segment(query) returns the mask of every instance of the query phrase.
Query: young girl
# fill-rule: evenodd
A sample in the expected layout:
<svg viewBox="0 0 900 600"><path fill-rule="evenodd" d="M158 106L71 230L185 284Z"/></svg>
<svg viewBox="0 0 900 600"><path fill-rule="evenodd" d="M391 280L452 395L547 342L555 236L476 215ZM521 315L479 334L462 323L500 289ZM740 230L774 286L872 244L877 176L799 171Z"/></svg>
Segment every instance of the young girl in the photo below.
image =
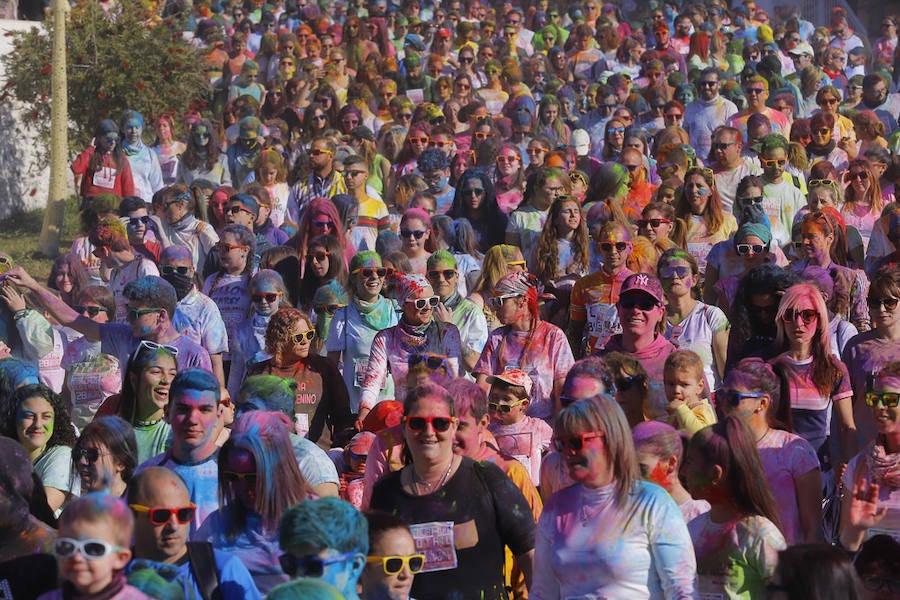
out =
<svg viewBox="0 0 900 600"><path fill-rule="evenodd" d="M708 500L711 510L694 518L688 524L696 555L699 593L715 597L735 597L761 598L765 596L765 587L775 571L778 551L786 548L785 540L778 526L777 509L766 481L752 434L744 423L735 417L730 417L717 424L701 430L694 435L688 448L684 468L688 489L695 498Z"/></svg>
<svg viewBox="0 0 900 600"><path fill-rule="evenodd" d="M414 273L424 273L426 269L426 262L430 254L425 249L425 244L430 234L430 218L427 212L421 209L411 208L405 212L400 224L400 235L402 243L402 250L409 259Z"/></svg>
<svg viewBox="0 0 900 600"><path fill-rule="evenodd" d="M269 217L276 228L280 227L285 219L287 208L287 201L290 189L286 181L287 173L284 160L278 152L271 149L263 150L256 167L255 176L257 182L264 186L269 193L271 200L271 212Z"/></svg>

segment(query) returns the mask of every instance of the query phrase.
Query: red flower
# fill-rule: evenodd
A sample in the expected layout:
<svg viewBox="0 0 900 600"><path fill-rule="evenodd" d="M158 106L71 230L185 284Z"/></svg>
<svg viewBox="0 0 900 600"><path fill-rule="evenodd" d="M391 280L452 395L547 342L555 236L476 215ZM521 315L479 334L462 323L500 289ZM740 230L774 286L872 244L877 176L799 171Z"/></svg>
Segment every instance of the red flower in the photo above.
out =
<svg viewBox="0 0 900 600"><path fill-rule="evenodd" d="M42 75L46 75L50 73L53 67L49 64L51 63L47 63L41 68L40 72Z"/></svg>
<svg viewBox="0 0 900 600"><path fill-rule="evenodd" d="M129 61L124 61L123 64L123 68L127 69L131 69L130 68L131 65Z"/></svg>
<svg viewBox="0 0 900 600"><path fill-rule="evenodd" d="M135 84L138 89L142 91L145 89L145 85L140 81L137 81L136 84Z"/></svg>
<svg viewBox="0 0 900 600"><path fill-rule="evenodd" d="M97 96L99 100L100 99L104 99L105 98L105 94L102 92L98 92Z"/></svg>

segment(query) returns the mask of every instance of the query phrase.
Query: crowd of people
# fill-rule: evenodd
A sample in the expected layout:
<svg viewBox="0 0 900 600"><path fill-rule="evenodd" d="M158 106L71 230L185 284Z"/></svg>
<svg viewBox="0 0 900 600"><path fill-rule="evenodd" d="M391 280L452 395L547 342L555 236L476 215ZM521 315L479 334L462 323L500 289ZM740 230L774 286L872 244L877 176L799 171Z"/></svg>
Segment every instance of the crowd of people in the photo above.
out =
<svg viewBox="0 0 900 600"><path fill-rule="evenodd" d="M796 7L771 7L756 0L646 3L450 0L444 2L197 0L159 3L153 35L175 27L204 57L210 81L204 113L145 115L131 109L97 123L93 142L71 163L80 199L80 234L43 282L0 253L0 598L440 599L689 598L900 599L900 202L900 53L897 16L882 16L876 36L851 29L851 16L837 8L827 24L811 24ZM101 1L113 20L118 5Z"/></svg>

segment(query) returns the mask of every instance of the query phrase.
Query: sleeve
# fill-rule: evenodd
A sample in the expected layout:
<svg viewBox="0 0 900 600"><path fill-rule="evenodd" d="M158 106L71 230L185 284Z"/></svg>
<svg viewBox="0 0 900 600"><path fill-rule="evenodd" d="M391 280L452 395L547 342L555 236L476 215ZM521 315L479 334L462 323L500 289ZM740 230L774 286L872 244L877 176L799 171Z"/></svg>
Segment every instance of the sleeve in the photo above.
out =
<svg viewBox="0 0 900 600"><path fill-rule="evenodd" d="M378 434L373 442L368 454L363 482L364 484L362 502L360 510L367 510L372 500L373 490L375 485L388 469L387 449L385 443L383 435Z"/></svg>
<svg viewBox="0 0 900 600"><path fill-rule="evenodd" d="M696 560L692 542L684 519L677 505L662 489L647 506L647 524L651 556L666 599L686 599L695 597Z"/></svg>
<svg viewBox="0 0 900 600"><path fill-rule="evenodd" d="M215 552L217 566L219 570L219 589L222 600L262 600L262 596L249 572L242 562L235 557L219 552Z"/></svg>
<svg viewBox="0 0 900 600"><path fill-rule="evenodd" d="M815 451L809 442L798 436L791 441L787 447L788 455L792 477L796 479L806 474L815 469L820 468L820 464Z"/></svg>
<svg viewBox="0 0 900 600"><path fill-rule="evenodd" d="M73 162L71 166L72 172L76 175L81 175L85 174L95 149L93 145L86 148Z"/></svg>
<svg viewBox="0 0 900 600"><path fill-rule="evenodd" d="M706 311L707 322L712 333L715 334L727 330L731 327L728 319L724 312L717 306L708 305Z"/></svg>
<svg viewBox="0 0 900 600"><path fill-rule="evenodd" d="M854 396L853 395L853 389L851 385L849 373L846 365L842 362L835 359L835 361L839 370L839 376L836 381L832 395L832 400L838 400Z"/></svg>
<svg viewBox="0 0 900 600"><path fill-rule="evenodd" d="M220 186L232 186L232 180L230 170L227 163L227 158L225 154L220 155L220 169L222 174L221 179Z"/></svg>
<svg viewBox="0 0 900 600"><path fill-rule="evenodd" d="M717 422L716 417L711 405L708 402L704 401L692 408L688 407L687 404L683 404L677 408L675 413L676 429L686 432L689 436L693 436L696 432L704 428Z"/></svg>
<svg viewBox="0 0 900 600"><path fill-rule="evenodd" d="M753 518L758 522L751 528L755 535L753 539L749 540L748 549L748 561L757 572L763 583L770 581L774 575L778 560L778 553L787 547L786 541L781 533L773 523L763 517L758 516Z"/></svg>
<svg viewBox="0 0 900 600"><path fill-rule="evenodd" d="M81 481L72 477L72 448L62 445L51 448L43 458L35 463L35 472L39 477L44 486L67 492L71 490L76 493L75 485Z"/></svg>
<svg viewBox="0 0 900 600"><path fill-rule="evenodd" d="M32 309L26 309L23 316L15 320L15 324L23 344L23 350L27 358L36 363L53 350L54 343L53 330L50 324L42 314Z"/></svg>
<svg viewBox="0 0 900 600"><path fill-rule="evenodd" d="M325 402L320 402L319 406L314 414L310 429L310 439L317 440L321 434L323 427L330 421L332 429L332 442L336 445L342 445L349 440L348 431L354 428L355 419L351 411L349 396L344 380L340 372L328 361L324 358L319 358L316 362L320 370L326 395Z"/></svg>
<svg viewBox="0 0 900 600"><path fill-rule="evenodd" d="M130 326L124 324L112 323L100 324L101 353L108 354L120 358L129 356L133 348L137 343L131 332ZM122 364L126 364L123 360Z"/></svg>
<svg viewBox="0 0 900 600"><path fill-rule="evenodd" d="M476 307L466 318L468 326L466 334L466 339L464 340L465 346L464 350L466 350L480 354L483 350L486 344L489 333L488 329L487 320L483 312Z"/></svg>
<svg viewBox="0 0 900 600"><path fill-rule="evenodd" d="M340 480L333 462L323 450L309 440L292 435L292 441L299 469L310 486L315 487L324 483L333 483L340 486Z"/></svg>
<svg viewBox="0 0 900 600"><path fill-rule="evenodd" d="M373 341L360 398L360 404L361 408L371 409L377 402L378 393L384 386L387 375L388 362L386 349L388 330L379 331Z"/></svg>
<svg viewBox="0 0 900 600"><path fill-rule="evenodd" d="M132 171L128 160L123 160L123 167L119 175L119 179L121 186L122 197L132 196L136 196L136 190L133 179Z"/></svg>
<svg viewBox="0 0 900 600"><path fill-rule="evenodd" d="M531 509L521 490L515 486L510 478L493 463L475 463L475 468L481 470L484 482L492 496L496 515L497 529L505 545L509 547L511 552L516 556L529 552L535 547L535 523L531 515Z"/></svg>
<svg viewBox="0 0 900 600"><path fill-rule="evenodd" d="M347 307L342 307L337 309L331 322L331 326L328 337L326 341L326 352L343 352L345 345L346 327L348 316L347 311ZM343 360L347 360L346 356Z"/></svg>
<svg viewBox="0 0 900 600"><path fill-rule="evenodd" d="M550 512L544 512L541 516L535 538L535 550L533 583L529 593L531 597L540 600L558 600L560 596L560 586L552 567L552 543L556 533L553 529L554 515Z"/></svg>
<svg viewBox="0 0 900 600"><path fill-rule="evenodd" d="M160 163L156 152L151 150L150 153L150 166L149 181L153 193L155 193L161 189L164 185Z"/></svg>

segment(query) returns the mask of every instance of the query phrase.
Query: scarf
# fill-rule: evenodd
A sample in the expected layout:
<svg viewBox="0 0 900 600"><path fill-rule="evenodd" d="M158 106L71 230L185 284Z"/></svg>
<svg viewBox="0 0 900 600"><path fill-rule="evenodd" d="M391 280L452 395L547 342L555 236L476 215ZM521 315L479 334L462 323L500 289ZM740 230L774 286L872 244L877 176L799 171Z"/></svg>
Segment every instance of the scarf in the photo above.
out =
<svg viewBox="0 0 900 600"><path fill-rule="evenodd" d="M455 310L457 306L461 303L462 299L458 291L454 291L450 297L443 303L445 307L451 310L451 311Z"/></svg>
<svg viewBox="0 0 900 600"><path fill-rule="evenodd" d="M123 590L126 584L126 579L124 573L119 573L107 587L97 593L89 594L82 594L76 590L74 586L69 582L64 582L62 586L62 596L64 600L108 600L113 598Z"/></svg>
<svg viewBox="0 0 900 600"><path fill-rule="evenodd" d="M369 328L380 331L389 327L393 316L393 304L387 299L380 296L373 302L366 302L354 296L352 301L361 319Z"/></svg>
<svg viewBox="0 0 900 600"><path fill-rule="evenodd" d="M189 232L195 229L196 225L199 221L195 216L190 213L186 213L179 221L168 225L173 231L182 232Z"/></svg>
<svg viewBox="0 0 900 600"><path fill-rule="evenodd" d="M872 481L880 485L887 484L891 489L896 489L900 488L900 453L887 454L883 439L880 435L873 444L870 453L866 456L867 466L872 477Z"/></svg>
<svg viewBox="0 0 900 600"><path fill-rule="evenodd" d="M836 143L832 136L832 139L826 144L824 146L818 145L813 142L809 142L806 147L807 153L811 156L827 157L834 150Z"/></svg>
<svg viewBox="0 0 900 600"><path fill-rule="evenodd" d="M136 144L132 145L127 141L123 140L121 145L124 153L128 156L133 156L141 152L144 146L140 139Z"/></svg>
<svg viewBox="0 0 900 600"><path fill-rule="evenodd" d="M429 329L434 321L433 319L424 325L413 325L407 322L405 316L401 316L399 324L399 327L402 332L409 337L416 339L416 345L423 342L422 338L426 337Z"/></svg>

